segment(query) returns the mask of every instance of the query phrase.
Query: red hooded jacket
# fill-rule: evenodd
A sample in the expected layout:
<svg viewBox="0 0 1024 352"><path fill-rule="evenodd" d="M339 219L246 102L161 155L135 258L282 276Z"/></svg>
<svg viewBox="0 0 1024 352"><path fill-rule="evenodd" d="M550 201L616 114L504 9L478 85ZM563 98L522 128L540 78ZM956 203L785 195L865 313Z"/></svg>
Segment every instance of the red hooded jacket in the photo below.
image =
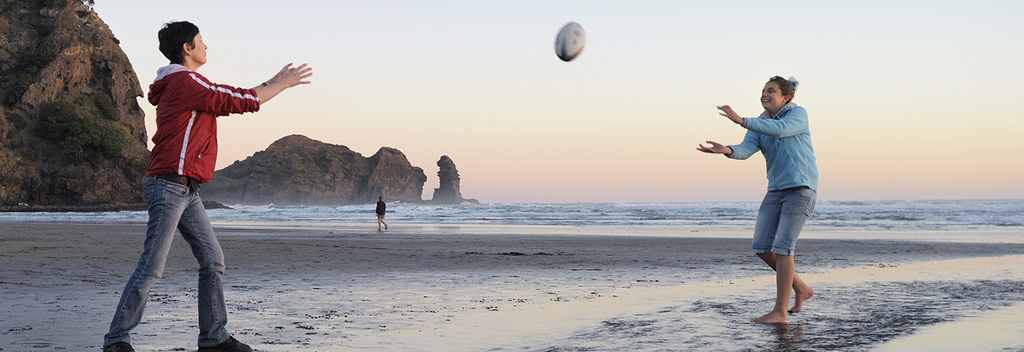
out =
<svg viewBox="0 0 1024 352"><path fill-rule="evenodd" d="M157 130L152 139L155 145L152 150L147 176L154 176L171 173L190 177L202 183L208 182L213 176L217 154L217 141L216 118L234 113L257 112L260 107L259 97L254 90L214 84L198 73L188 70L184 65L172 64L158 69L158 76L150 87L148 102L156 106L156 115Z"/></svg>

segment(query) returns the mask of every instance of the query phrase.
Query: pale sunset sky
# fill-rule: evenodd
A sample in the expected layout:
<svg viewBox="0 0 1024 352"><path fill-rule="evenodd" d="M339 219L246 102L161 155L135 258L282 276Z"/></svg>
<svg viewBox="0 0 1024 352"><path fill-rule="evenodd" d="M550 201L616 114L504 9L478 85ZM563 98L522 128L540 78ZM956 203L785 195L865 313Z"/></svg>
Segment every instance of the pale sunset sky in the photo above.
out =
<svg viewBox="0 0 1024 352"><path fill-rule="evenodd" d="M132 63L145 91L166 59L158 52L157 32L164 22L187 20L198 26L208 47L208 63L197 70L214 82L249 88L268 79L288 62L311 64L314 83L287 90L254 113L220 118L218 169L249 156L288 134L301 134L327 143L344 145L368 157L384 146L397 148L426 173L425 200L438 185L436 160L450 155L460 172L463 196L486 202L647 202L760 201L766 189L765 162L760 153L743 162L695 151L706 140L738 144L746 131L718 114L717 105L729 104L743 117L760 115L759 90L772 75L795 76L801 83L794 101L808 110L820 179L818 196L826 200L1024 199L1024 1L214 1L160 2L96 0L95 11L110 27ZM585 50L575 61L564 63L555 56L553 46L557 31L570 20L580 23L588 35ZM155 131L155 109L142 97L150 138Z"/></svg>

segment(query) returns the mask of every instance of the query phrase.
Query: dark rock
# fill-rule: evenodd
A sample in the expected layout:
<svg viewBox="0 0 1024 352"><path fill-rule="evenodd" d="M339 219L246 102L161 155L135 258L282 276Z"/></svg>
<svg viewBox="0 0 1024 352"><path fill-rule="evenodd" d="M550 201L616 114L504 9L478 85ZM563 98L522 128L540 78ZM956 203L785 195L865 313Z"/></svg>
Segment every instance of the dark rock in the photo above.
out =
<svg viewBox="0 0 1024 352"><path fill-rule="evenodd" d="M80 1L5 1L0 4L0 205L11 207L23 202L37 209L117 209L127 204L144 203L142 188L149 159L144 115L137 101L143 94L137 75L108 27Z"/></svg>
<svg viewBox="0 0 1024 352"><path fill-rule="evenodd" d="M232 208L216 201L205 200L201 203L203 204L205 209L209 210L214 209L232 209Z"/></svg>
<svg viewBox="0 0 1024 352"><path fill-rule="evenodd" d="M439 182L439 188L435 188L431 202L438 204L460 204L464 202L475 203L479 203L474 199L463 199L460 188L460 179L459 174L454 163L447 155L443 155L436 164L439 168L438 174Z"/></svg>
<svg viewBox="0 0 1024 352"><path fill-rule="evenodd" d="M421 202L422 187L427 179L421 168L412 166L403 153L393 148L383 147L370 157L366 158L344 146L328 144L299 135L291 135L274 142L265 150L216 172L212 180L202 187L201 193L204 198L231 204L326 205L363 204L376 202L378 196L383 196L386 201Z"/></svg>

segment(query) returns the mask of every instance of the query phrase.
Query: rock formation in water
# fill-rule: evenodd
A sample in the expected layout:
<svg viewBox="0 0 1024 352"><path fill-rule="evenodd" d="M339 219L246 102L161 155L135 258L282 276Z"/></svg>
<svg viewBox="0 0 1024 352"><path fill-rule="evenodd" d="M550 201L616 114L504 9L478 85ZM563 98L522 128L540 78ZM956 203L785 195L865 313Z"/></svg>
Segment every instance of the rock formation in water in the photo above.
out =
<svg viewBox="0 0 1024 352"><path fill-rule="evenodd" d="M394 148L382 147L373 156L366 158L344 146L328 144L299 135L291 135L274 142L265 150L216 172L212 180L200 188L203 198L228 204L323 205L363 204L376 202L378 196L383 196L386 201L421 202L421 196L426 177L422 169L411 165L403 153Z"/></svg>
<svg viewBox="0 0 1024 352"><path fill-rule="evenodd" d="M117 40L100 18L79 0L42 0L38 1L0 1L0 150L0 206L17 206L21 204L50 207L114 207L118 204L143 204L142 185L149 160L144 115L137 101L143 94L138 78Z"/></svg>
<svg viewBox="0 0 1024 352"><path fill-rule="evenodd" d="M443 155L436 164L439 168L438 174L439 182L439 187L435 188L431 202L438 204L460 204L464 202L476 203L476 199L464 199L461 194L459 174L453 161L447 155Z"/></svg>

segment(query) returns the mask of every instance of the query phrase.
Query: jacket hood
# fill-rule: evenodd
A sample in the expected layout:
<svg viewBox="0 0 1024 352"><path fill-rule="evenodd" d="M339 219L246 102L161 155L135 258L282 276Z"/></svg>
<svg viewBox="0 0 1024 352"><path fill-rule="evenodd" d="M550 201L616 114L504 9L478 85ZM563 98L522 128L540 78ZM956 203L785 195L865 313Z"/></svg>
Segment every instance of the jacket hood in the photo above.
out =
<svg viewBox="0 0 1024 352"><path fill-rule="evenodd" d="M184 66L179 64L172 64L162 67L157 70L157 76L151 85L148 97L149 102L153 105L157 105L163 92L167 82L164 78L172 74L180 72L190 72L190 70Z"/></svg>

